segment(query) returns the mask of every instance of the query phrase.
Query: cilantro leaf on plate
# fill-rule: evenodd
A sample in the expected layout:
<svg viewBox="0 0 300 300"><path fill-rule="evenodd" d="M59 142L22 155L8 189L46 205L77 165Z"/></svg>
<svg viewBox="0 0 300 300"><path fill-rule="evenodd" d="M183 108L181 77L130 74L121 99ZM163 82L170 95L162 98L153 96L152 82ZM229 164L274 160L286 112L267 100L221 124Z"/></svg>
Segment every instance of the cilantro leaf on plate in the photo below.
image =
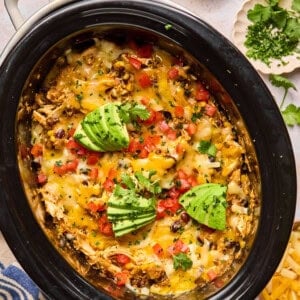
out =
<svg viewBox="0 0 300 300"><path fill-rule="evenodd" d="M253 9L250 9L247 14L248 19L253 22L255 23L258 22L265 22L271 18L271 15L272 11L271 7L267 7L260 4L256 4Z"/></svg>
<svg viewBox="0 0 300 300"><path fill-rule="evenodd" d="M285 122L288 126L300 125L300 107L296 107L295 105L291 104L290 104L282 111L282 115Z"/></svg>
<svg viewBox="0 0 300 300"><path fill-rule="evenodd" d="M292 9L295 11L300 12L300 0L293 0L292 5Z"/></svg>
<svg viewBox="0 0 300 300"><path fill-rule="evenodd" d="M285 91L284 94L282 101L281 99L280 110L283 106L284 102L287 95L288 90L291 88L295 90L297 90L295 86L291 81L284 77L280 75L270 74L269 79L271 83L273 86L280 87L284 88Z"/></svg>
<svg viewBox="0 0 300 300"><path fill-rule="evenodd" d="M273 85L277 87L282 87L286 90L290 88L294 88L292 89L297 90L295 86L291 81L284 77L280 75L270 74L269 78L272 84Z"/></svg>

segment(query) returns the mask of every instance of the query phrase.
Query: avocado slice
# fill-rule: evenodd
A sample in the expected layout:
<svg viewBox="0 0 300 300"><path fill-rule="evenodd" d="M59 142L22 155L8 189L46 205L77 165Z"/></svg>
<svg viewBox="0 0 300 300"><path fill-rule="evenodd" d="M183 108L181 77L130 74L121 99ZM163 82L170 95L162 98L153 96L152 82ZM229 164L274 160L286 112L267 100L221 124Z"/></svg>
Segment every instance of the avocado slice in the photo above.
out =
<svg viewBox="0 0 300 300"><path fill-rule="evenodd" d="M200 185L193 188L184 194L180 197L179 201L186 210L189 215L193 218L200 223L205 225L211 228L219 230L224 230L226 227L226 209L227 205L226 196L227 187L219 184L211 183Z"/></svg>
<svg viewBox="0 0 300 300"><path fill-rule="evenodd" d="M128 147L129 143L129 136L125 124L123 124L119 115L118 107L117 106L110 103L103 106L104 114L104 118L113 143L114 144L121 148L125 148Z"/></svg>
<svg viewBox="0 0 300 300"><path fill-rule="evenodd" d="M108 214L108 218L109 220L114 222L122 220L131 219L142 219L148 217L153 216L153 212L142 213L136 212L130 212L132 213L124 214L114 214L110 213Z"/></svg>
<svg viewBox="0 0 300 300"><path fill-rule="evenodd" d="M155 218L155 214L153 214L150 216L139 219L134 219L136 220L130 219L121 220L114 222L113 223L113 230L115 234L117 237L130 232L138 229L153 221Z"/></svg>
<svg viewBox="0 0 300 300"><path fill-rule="evenodd" d="M147 209L142 210L138 209L135 209L115 207L108 206L107 211L108 216L129 216L127 215L131 216L136 215L134 216L139 217L144 214L147 214L155 212L155 210L151 207L150 207Z"/></svg>
<svg viewBox="0 0 300 300"><path fill-rule="evenodd" d="M85 131L83 129L81 123L77 126L73 136L75 140L79 142L80 144L90 150L99 152L103 152L103 149L94 143L93 142L87 135Z"/></svg>
<svg viewBox="0 0 300 300"><path fill-rule="evenodd" d="M103 144L105 149L107 149L107 151L116 151L121 149L119 145L118 145L114 142L113 137L107 125L106 121L106 117L105 115L109 113L109 112L110 111L106 108L111 105L114 105L109 103L104 105L100 107L97 113L98 113L98 117L99 121L94 123L93 130L97 132L100 139ZM97 114L95 114L95 117L97 117Z"/></svg>
<svg viewBox="0 0 300 300"><path fill-rule="evenodd" d="M114 195L109 199L108 206L111 207L120 208L132 210L136 210L136 209L140 211L154 210L154 203L153 199L149 199L142 197L137 197L139 198L127 196L121 197L123 198L115 197Z"/></svg>
<svg viewBox="0 0 300 300"><path fill-rule="evenodd" d="M86 115L82 122L82 126L84 130L90 139L101 148L105 151L114 151L115 149L111 147L108 146L110 145L109 138L109 133L106 127L105 120L104 122L104 117L101 111L101 107L100 107Z"/></svg>

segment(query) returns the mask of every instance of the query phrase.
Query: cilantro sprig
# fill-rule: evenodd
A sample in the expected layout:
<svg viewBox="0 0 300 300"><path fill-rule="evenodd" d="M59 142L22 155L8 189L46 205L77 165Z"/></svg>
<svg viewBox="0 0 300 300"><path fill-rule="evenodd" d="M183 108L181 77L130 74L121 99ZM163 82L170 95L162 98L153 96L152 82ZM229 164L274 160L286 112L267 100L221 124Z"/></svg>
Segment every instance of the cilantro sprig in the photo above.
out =
<svg viewBox="0 0 300 300"><path fill-rule="evenodd" d="M291 81L284 77L280 75L278 75L270 74L269 79L272 85L277 86L275 87L280 87L284 88L284 94L280 104L280 109L282 109L284 103L289 89L291 88L295 90L297 90L295 86Z"/></svg>
<svg viewBox="0 0 300 300"><path fill-rule="evenodd" d="M186 255L188 254L183 253L179 253L173 256L173 266L175 270L179 269L180 268L185 271L191 268L193 264L192 260Z"/></svg>
<svg viewBox="0 0 300 300"><path fill-rule="evenodd" d="M144 105L136 103L124 103L126 104L121 104L119 107L119 113L120 117L124 123L128 123L136 121L139 119L143 120L147 120L150 116L150 113Z"/></svg>
<svg viewBox="0 0 300 300"><path fill-rule="evenodd" d="M285 122L288 126L300 125L300 107L295 106L294 104L290 104L285 107L285 109L283 109L284 103L289 89L292 89L297 90L295 86L291 81L284 77L280 75L278 75L270 74L269 79L272 85L284 89L284 94L279 107L281 111L283 118Z"/></svg>
<svg viewBox="0 0 300 300"><path fill-rule="evenodd" d="M215 157L217 152L216 146L210 142L209 141L201 140L198 146L198 151L203 154L206 154L212 157Z"/></svg>

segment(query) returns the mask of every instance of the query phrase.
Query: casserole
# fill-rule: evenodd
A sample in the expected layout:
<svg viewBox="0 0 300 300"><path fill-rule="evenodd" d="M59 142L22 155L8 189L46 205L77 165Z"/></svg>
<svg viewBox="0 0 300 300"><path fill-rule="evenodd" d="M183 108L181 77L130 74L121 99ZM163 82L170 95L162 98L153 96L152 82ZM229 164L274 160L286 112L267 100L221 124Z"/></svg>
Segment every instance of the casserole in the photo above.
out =
<svg viewBox="0 0 300 300"><path fill-rule="evenodd" d="M262 185L262 210L260 224L254 245L247 261L239 273L216 297L242 297L243 293L250 295L257 294L267 279L258 278L254 266L261 266L254 253L266 253L271 248L275 247L279 250L269 260L275 262L272 268L267 267L266 257L262 258L266 265L266 274L272 274L284 247L293 217L295 201L295 174L293 157L289 140L283 123L272 98L255 72L234 47L207 25L196 19L192 16L165 5L159 4L148 7L146 2L133 2L129 1L123 13L124 23L128 25L129 20L139 27L143 26L152 28L161 35L167 35L167 39L172 40L183 47L206 66L222 84L234 100L248 129L256 151L261 173ZM98 4L94 1L84 1L67 6L53 12L53 16L47 15L40 24L35 26L35 30L21 38L17 45L4 59L1 71L1 85L5 87L1 96L7 98L10 106L1 103L1 116L10 115L9 111L15 112L22 89L31 71L41 56L54 44L62 38L85 27L90 27L92 21L98 23L101 15L101 22L110 24L122 20L122 14L119 8L120 3L116 2L109 3L103 2L101 8L95 9ZM47 243L33 219L22 220L15 210L22 207L11 202L14 197L24 197L20 182L13 192L7 180L7 174L12 177L13 182L18 182L18 172L16 168L15 152L11 151L14 147L14 120L11 119L1 125L1 133L4 137L1 152L1 183L6 187L2 189L4 203L4 207L9 206L8 211L2 213L9 215L13 213L19 222L29 222L36 230L37 239ZM27 58L28 68L22 68L17 81L12 75L13 69L7 68L13 64L18 66L25 54ZM64 17L69 19L64 33L55 31L55 17L59 18L64 10ZM85 287L85 282L68 268L63 261L58 260L62 263L59 273L63 276L67 273L70 279L80 281ZM37 50L32 56L28 56L25 39L29 44L34 43ZM96 291L88 285L83 295L73 293L73 297L86 297ZM22 211L21 215L32 215L26 201L23 201ZM50 293L65 293L65 287L58 291L51 291L49 281L43 289ZM56 32L41 42L39 34L45 35L49 29ZM274 235L265 236L265 232L273 232L282 236L281 241L273 239ZM50 247L40 251L56 257L57 253ZM164 24L173 24L174 29L166 34ZM16 228L23 228L23 233L30 232L28 225L20 225ZM243 281L247 286L251 285L256 286L250 291L244 290ZM154 13L161 17L155 21L151 21L151 17ZM195 49L194 45L199 37L201 48ZM36 258L37 252L33 256L27 255L26 261ZM179 23L177 16L181 16L187 22ZM6 218L2 228L7 228L9 222ZM228 104L228 108L235 112L234 105ZM24 239L30 243L34 243L34 238ZM263 245L256 241L268 239ZM42 261L46 257L41 255L37 261ZM75 23L76 18L81 19L81 24ZM21 253L18 257L21 261L25 261ZM138 19L142 7L144 11L142 16ZM271 183L276 190L269 190ZM13 82L13 90L7 82ZM27 251L34 251L34 247L30 247ZM256 111L257 104L262 110ZM37 276L33 274L33 278L39 281ZM263 130L267 125L268 133ZM252 282L252 275L257 279ZM6 233L8 239L11 233ZM278 137L277 132L283 133ZM108 18L107 12L111 10ZM16 89L19 93L15 94ZM195 34L190 36L191 32ZM193 40L196 35L197 39Z"/></svg>

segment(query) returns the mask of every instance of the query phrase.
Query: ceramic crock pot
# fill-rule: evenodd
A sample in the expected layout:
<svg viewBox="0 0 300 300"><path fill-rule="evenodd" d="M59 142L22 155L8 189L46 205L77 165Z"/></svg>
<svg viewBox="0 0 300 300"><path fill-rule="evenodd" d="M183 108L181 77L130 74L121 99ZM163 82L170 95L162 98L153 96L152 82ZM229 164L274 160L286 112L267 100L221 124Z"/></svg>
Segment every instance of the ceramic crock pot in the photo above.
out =
<svg viewBox="0 0 300 300"><path fill-rule="evenodd" d="M296 175L294 158L288 133L276 104L260 77L247 60L231 43L207 24L190 13L166 2L138 0L108 0L62 1L58 0L51 3L43 8L21 26L22 20L15 10L13 20L18 30L2 54L0 60L0 201L0 226L4 236L16 257L27 272L49 298L54 299L110 299L110 296L95 288L73 270L59 254L48 240L39 226L30 208L24 192L17 161L16 126L16 112L23 88L28 78L38 62L41 73L48 69L51 63L51 58L55 53L63 50L64 46L77 38L95 31L122 28L138 30L154 36L175 47L181 47L202 64L215 77L231 100L227 104L234 112L237 119L242 119L248 131L258 161L261 184L261 211L258 229L249 256L241 268L231 281L215 294L210 299L253 299L259 294L274 272L284 252L293 223L296 200ZM7 1L8 8L15 8L16 0ZM165 29L165 24L173 24L170 30Z"/></svg>

